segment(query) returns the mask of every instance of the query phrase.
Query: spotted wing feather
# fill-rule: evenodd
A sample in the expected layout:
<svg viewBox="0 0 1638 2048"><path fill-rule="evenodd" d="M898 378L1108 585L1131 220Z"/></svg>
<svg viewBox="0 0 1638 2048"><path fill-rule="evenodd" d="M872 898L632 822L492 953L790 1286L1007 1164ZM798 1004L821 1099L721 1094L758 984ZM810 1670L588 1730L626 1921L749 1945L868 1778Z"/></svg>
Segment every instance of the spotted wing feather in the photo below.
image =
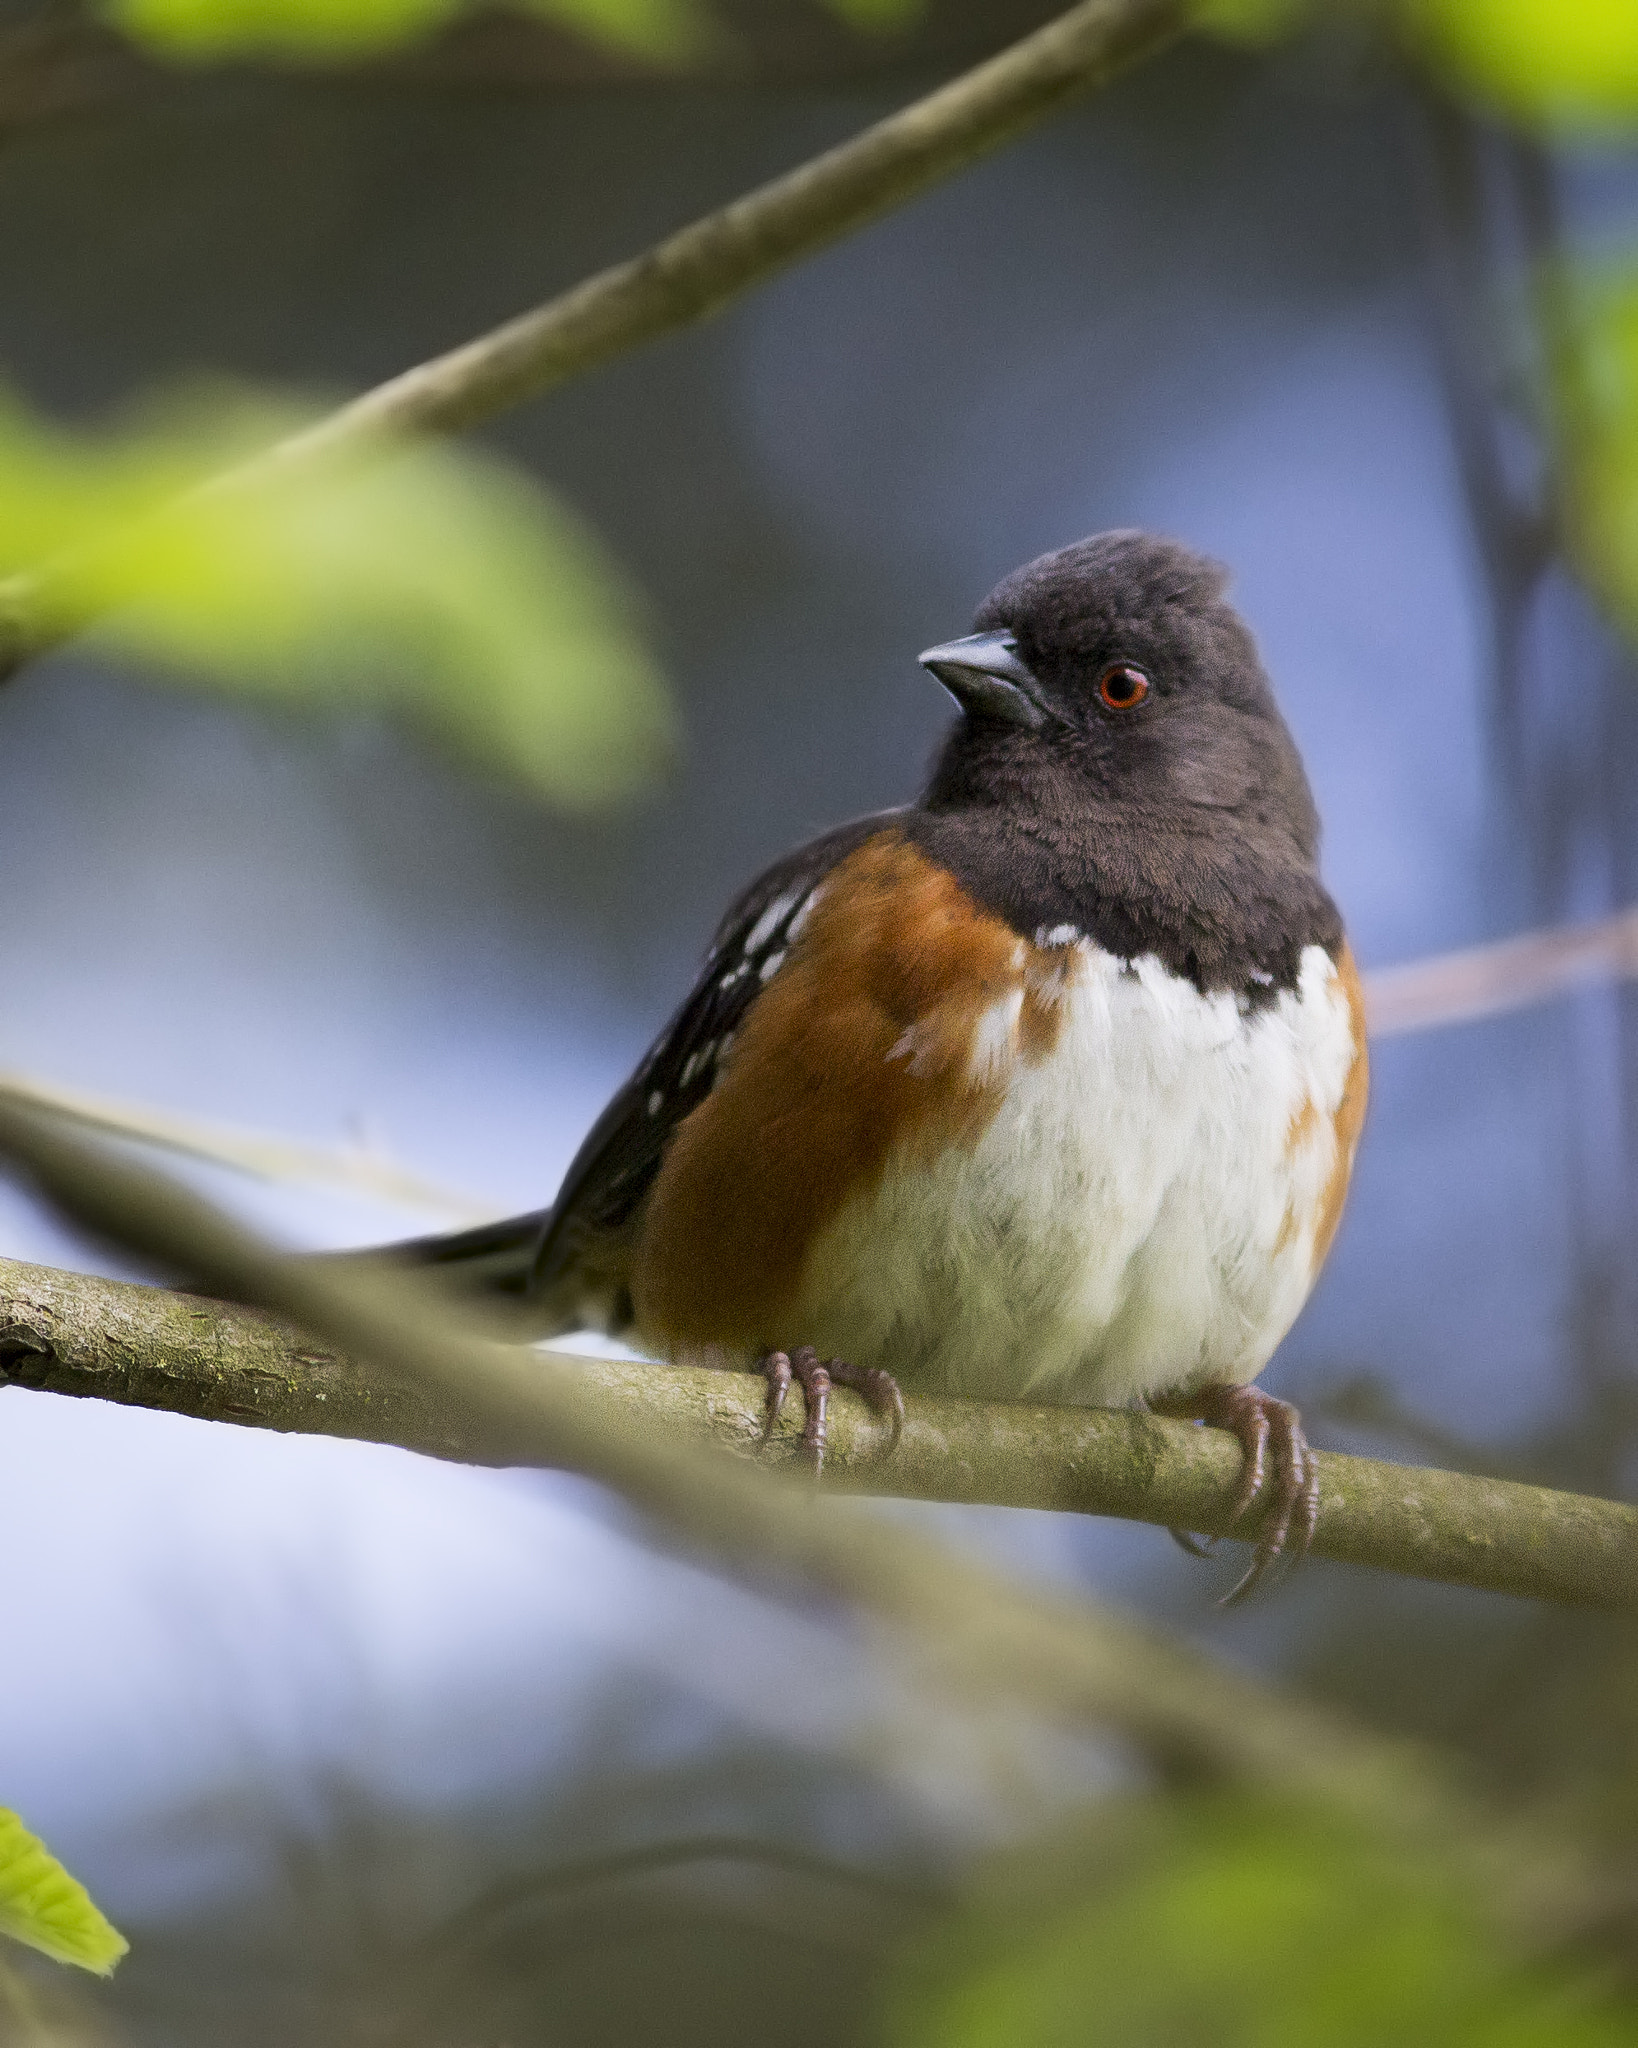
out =
<svg viewBox="0 0 1638 2048"><path fill-rule="evenodd" d="M573 1269L599 1241L619 1240L635 1220L660 1168L668 1142L681 1121L707 1097L736 1034L757 997L781 964L826 876L854 849L897 818L893 812L854 821L805 845L765 872L736 899L720 924L693 989L591 1129L570 1166L543 1230L528 1291L548 1301L559 1296Z"/></svg>

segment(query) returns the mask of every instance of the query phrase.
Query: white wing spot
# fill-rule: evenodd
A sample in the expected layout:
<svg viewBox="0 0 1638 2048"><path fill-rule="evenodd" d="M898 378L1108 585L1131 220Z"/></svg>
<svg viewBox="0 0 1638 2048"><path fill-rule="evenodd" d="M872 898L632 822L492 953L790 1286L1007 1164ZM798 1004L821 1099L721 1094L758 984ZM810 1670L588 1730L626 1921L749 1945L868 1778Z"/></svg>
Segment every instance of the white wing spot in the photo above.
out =
<svg viewBox="0 0 1638 2048"><path fill-rule="evenodd" d="M1253 970L1250 976L1251 981L1261 987L1273 987L1274 977L1272 973L1264 970Z"/></svg>
<svg viewBox="0 0 1638 2048"><path fill-rule="evenodd" d="M647 1112L650 1117L657 1114L665 1101L663 1091L657 1089L650 1094L647 1100Z"/></svg>
<svg viewBox="0 0 1638 2048"><path fill-rule="evenodd" d="M796 900L794 893L787 893L779 896L766 908L753 927L745 940L744 949L746 953L754 953L767 943L783 918L791 909Z"/></svg>
<svg viewBox="0 0 1638 2048"><path fill-rule="evenodd" d="M717 1042L712 1040L705 1043L690 1054L684 1065L681 1076L681 1085L685 1087L692 1081L695 1075L711 1063L717 1050Z"/></svg>
<svg viewBox="0 0 1638 2048"><path fill-rule="evenodd" d="M1074 924L1064 923L1049 928L1043 926L1037 929L1035 940L1037 946L1047 948L1066 946L1076 943L1082 934Z"/></svg>
<svg viewBox="0 0 1638 2048"><path fill-rule="evenodd" d="M770 955L763 963L760 970L760 979L764 984L771 979L781 966L786 956L785 949Z"/></svg>
<svg viewBox="0 0 1638 2048"><path fill-rule="evenodd" d="M823 893L823 885L818 885L811 890L803 900L787 928L786 935L787 946L798 937L818 903Z"/></svg>

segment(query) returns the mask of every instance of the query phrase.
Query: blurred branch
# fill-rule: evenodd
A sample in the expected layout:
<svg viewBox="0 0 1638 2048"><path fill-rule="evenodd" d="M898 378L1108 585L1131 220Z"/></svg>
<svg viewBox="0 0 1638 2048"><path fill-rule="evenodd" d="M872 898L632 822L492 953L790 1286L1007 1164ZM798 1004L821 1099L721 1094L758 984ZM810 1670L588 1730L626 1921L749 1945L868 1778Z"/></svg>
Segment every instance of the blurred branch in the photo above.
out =
<svg viewBox="0 0 1638 2048"><path fill-rule="evenodd" d="M1592 923L1525 933L1503 941L1373 970L1364 977L1372 1040L1465 1023L1543 1003L1579 988L1638 976L1638 908ZM111 1098L0 1068L0 1088L6 1095L99 1134L152 1146L264 1180L343 1188L393 1203L429 1210L455 1221L485 1221L494 1208L414 1173L362 1147L325 1146Z"/></svg>
<svg viewBox="0 0 1638 2048"><path fill-rule="evenodd" d="M542 1448L533 1424L498 1430L484 1402L468 1402L459 1386L384 1375L306 1337L273 1317L188 1296L0 1260L0 1382L291 1432L362 1438L468 1463L511 1464L574 1462ZM1228 1536L1241 1454L1227 1434L1132 1411L914 1397L900 1448L880 1459L881 1426L850 1393L834 1398L827 1470L835 1487L907 1498L1079 1511ZM1612 1611L1638 1612L1638 1510L1624 1504L1487 1478L1320 1452L1321 1502L1315 1553L1413 1576ZM753 1375L518 1349L516 1371L567 1379L601 1402L634 1443L715 1445L750 1458L759 1446L765 1387ZM795 1402L778 1430L774 1454L790 1453L801 1430Z"/></svg>
<svg viewBox="0 0 1638 2048"><path fill-rule="evenodd" d="M1543 1003L1581 987L1638 977L1638 909L1630 908L1594 922L1527 932L1506 940L1375 970L1364 976L1368 1018L1372 1039L1473 1021Z"/></svg>
<svg viewBox="0 0 1638 2048"><path fill-rule="evenodd" d="M476 340L402 373L210 484L207 491L247 487L302 464L358 452L405 435L463 430L648 341L707 317L788 264L848 234L987 154L1180 33L1191 11L1188 0L1083 0L1049 25L851 139ZM91 613L62 587L49 564L0 582L0 678L85 624Z"/></svg>
<svg viewBox="0 0 1638 2048"><path fill-rule="evenodd" d="M0 1087L6 1094L104 1136L142 1143L266 1181L337 1187L397 1205L426 1210L452 1221L480 1222L493 1214L493 1207L425 1179L364 1146L322 1146L110 1098L0 1069Z"/></svg>
<svg viewBox="0 0 1638 2048"><path fill-rule="evenodd" d="M1581 1847L1542 1826L1498 1821L1411 1743L1383 1738L1098 1604L1044 1592L859 1503L693 1442L716 1399L761 1398L743 1376L630 1368L623 1400L599 1367L476 1338L417 1275L283 1255L174 1183L65 1132L52 1120L0 1096L0 1154L64 1214L173 1270L193 1270L221 1291L270 1303L320 1340L320 1350L264 1319L202 1301L11 1266L13 1328L0 1332L0 1360L44 1383L78 1345L83 1363L98 1358L98 1298L118 1323L124 1371L103 1384L117 1399L142 1371L168 1367L185 1380L201 1334L214 1340L217 1386L243 1390L255 1420L320 1371L318 1415L336 1392L382 1421L391 1403L419 1398L423 1443L459 1430L469 1444L517 1462L566 1467L616 1489L661 1528L732 1573L844 1605L872 1628L870 1646L904 1690L883 1728L864 1715L852 1731L881 1770L966 1726L968 1767L1022 1798L1017 1740L1030 1721L1110 1731L1173 1783L1221 1782L1318 1802L1411 1849L1436 1845L1529 1942L1577 1938L1625 1908ZM1154 1473L1191 1458L1212 1435L1145 1424L1123 1483L1153 1501ZM1178 1498L1220 1500L1238 1449L1224 1439ZM169 1361L141 1341L146 1312L180 1313ZM1539 1548L1583 1540L1541 1494L1495 1489L1550 1505ZM1419 1522L1424 1475L1400 1474L1400 1518ZM1635 1534L1629 1525L1624 1557L1610 1546L1605 1583L1630 1585ZM260 1370L246 1381L236 1359L243 1341L260 1344ZM926 1442L948 1465L985 1445ZM1020 1466L1050 1462L1023 1436L1014 1445ZM634 1424L647 1382L660 1394ZM1328 1461L1327 1496L1338 1497L1336 1461ZM746 1441L743 1407L728 1433ZM1492 1542L1482 1516L1473 1548Z"/></svg>
<svg viewBox="0 0 1638 2048"><path fill-rule="evenodd" d="M36 1269L6 1268L11 1304L0 1350L16 1384L82 1389L240 1420L294 1423L303 1396L308 1426L330 1431L336 1422L437 1453L568 1468L615 1488L668 1532L740 1575L754 1574L844 1602L892 1628L879 1645L896 1656L924 1717L987 1701L1112 1729L1164 1771L1317 1793L1350 1810L1412 1828L1441 1825L1453 1796L1410 1748L1371 1737L1111 1612L1032 1589L873 1511L746 1461L703 1451L663 1412L634 1428L631 1408L581 1365L474 1336L417 1275L284 1256L175 1183L70 1135L36 1112L0 1098L0 1152L67 1216L173 1270L191 1270L220 1291L272 1303L312 1335L305 1339L238 1308ZM732 1376L706 1375L721 1396L732 1399ZM654 1387L672 1395L682 1382L660 1374Z"/></svg>

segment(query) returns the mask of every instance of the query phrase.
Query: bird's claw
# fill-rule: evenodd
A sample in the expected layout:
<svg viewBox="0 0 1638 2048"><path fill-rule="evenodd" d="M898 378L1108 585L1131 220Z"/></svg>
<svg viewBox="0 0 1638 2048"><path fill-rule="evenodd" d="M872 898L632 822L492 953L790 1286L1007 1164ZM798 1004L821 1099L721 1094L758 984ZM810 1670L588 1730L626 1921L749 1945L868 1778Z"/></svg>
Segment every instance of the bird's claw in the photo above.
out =
<svg viewBox="0 0 1638 2048"><path fill-rule="evenodd" d="M1177 1403L1155 1404L1164 1413L1195 1418L1237 1436L1243 1451L1242 1471L1230 1518L1238 1523L1269 1484L1270 1496L1250 1564L1243 1576L1217 1604L1226 1608L1243 1602L1282 1557L1294 1568L1309 1551L1317 1522L1319 1502L1319 1471L1295 1407L1253 1386L1219 1384L1207 1387ZM1182 1532L1171 1532L1185 1549L1195 1549Z"/></svg>
<svg viewBox="0 0 1638 2048"><path fill-rule="evenodd" d="M850 1386L859 1392L873 1412L890 1420L889 1440L879 1456L889 1457L900 1442L905 1416L902 1394L893 1376L880 1367L856 1367L841 1359L820 1360L814 1346L803 1346L790 1353L776 1351L765 1354L756 1367L769 1382L761 1442L766 1446L776 1427L793 1380L802 1387L806 1411L799 1455L817 1477L822 1470L828 1441L829 1397L834 1385Z"/></svg>

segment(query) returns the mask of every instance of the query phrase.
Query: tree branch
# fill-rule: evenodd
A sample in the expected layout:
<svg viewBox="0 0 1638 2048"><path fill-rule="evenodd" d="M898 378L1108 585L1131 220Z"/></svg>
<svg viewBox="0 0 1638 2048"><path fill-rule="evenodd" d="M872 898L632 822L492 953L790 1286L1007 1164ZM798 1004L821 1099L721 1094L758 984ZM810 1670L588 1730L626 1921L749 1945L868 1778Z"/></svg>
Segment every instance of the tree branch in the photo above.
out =
<svg viewBox="0 0 1638 2048"><path fill-rule="evenodd" d="M328 1429L334 1415L405 1416L423 1444L448 1456L463 1411L472 1451L565 1466L614 1487L667 1531L734 1572L820 1595L875 1623L873 1648L904 1689L869 1748L885 1771L902 1750L964 1729L966 1762L1020 1799L1018 1738L1031 1723L1096 1724L1124 1738L1161 1774L1186 1781L1215 1780L1326 1802L1381 1833L1458 1851L1486 1896L1531 1939L1582 1932L1610 1909L1604 1880L1578 1847L1539 1828L1505 1831L1412 1745L1383 1739L1104 1607L1035 1588L868 1507L692 1443L716 1396L733 1397L735 1375L671 1376L638 1367L627 1377L681 1403L633 1427L632 1405L578 1362L474 1337L415 1273L285 1255L179 1185L85 1140L0 1093L0 1154L63 1213L172 1269L197 1271L215 1288L269 1301L325 1341L320 1350L263 1319L201 1301L14 1267L16 1319L3 1355L44 1383L95 1335L98 1296L121 1320L114 1370L102 1388L128 1398L152 1374L190 1379L204 1402L240 1395L245 1417L271 1422L279 1399L310 1389L309 1419ZM144 1343L145 1315L181 1309L162 1341ZM237 1348L248 1342L257 1363L248 1377L235 1369ZM73 1318L76 1293L94 1304L90 1320ZM52 1313L37 1289L66 1290ZM744 1413L730 1429L743 1442Z"/></svg>
<svg viewBox="0 0 1638 2048"><path fill-rule="evenodd" d="M268 1422L305 1387L306 1421L325 1429L336 1415L382 1439L390 1417L423 1449L573 1469L616 1489L664 1530L728 1569L851 1606L882 1624L875 1641L906 1683L909 1722L928 1726L1004 1706L1080 1726L1090 1720L1124 1737L1162 1771L1317 1794L1398 1826L1444 1825L1451 1795L1418 1755L1269 1689L1114 1612L1024 1586L975 1557L747 1460L716 1456L664 1425L637 1430L619 1400L571 1361L488 1340L449 1318L446 1299L414 1273L284 1255L187 1190L10 1102L0 1090L0 1153L66 1216L172 1269L199 1272L213 1288L272 1301L325 1341L321 1347L209 1301L17 1268L16 1320L2 1353L40 1385L65 1363L101 1361L100 1391L125 1399L145 1389L173 1406L179 1381L199 1409ZM98 1302L116 1305L116 1341L105 1354L97 1345ZM169 1307L180 1312L156 1334L144 1318ZM250 1343L250 1369L238 1370L237 1346ZM21 1281L55 1290L48 1306ZM76 1296L93 1305L77 1320Z"/></svg>
<svg viewBox="0 0 1638 2048"><path fill-rule="evenodd" d="M1188 0L1081 0L1081 4L1006 50L867 130L492 332L392 378L203 489L241 488L295 463L324 460L405 434L463 430L662 334L705 318L788 264L852 232L987 154L1179 34L1192 10ZM89 622L88 610L74 599L72 576L49 564L0 581L0 678Z"/></svg>
<svg viewBox="0 0 1638 2048"><path fill-rule="evenodd" d="M538 1444L461 1399L458 1389L386 1377L313 1342L274 1317L193 1297L0 1260L0 1383L284 1431L366 1439L472 1464L538 1463ZM880 1429L854 1395L840 1391L832 1406L830 1481L851 1491L942 1501L1071 1510L1229 1535L1240 1449L1224 1433L1129 1411L913 1398L902 1443L892 1459L879 1459ZM1321 1505L1315 1553L1413 1576L1612 1611L1638 1612L1638 1508L1516 1483L1321 1453ZM637 1440L710 1443L749 1456L760 1441L763 1387L753 1376L558 1354L564 1369L614 1402ZM780 1426L777 1450L793 1450L801 1416L791 1412Z"/></svg>

